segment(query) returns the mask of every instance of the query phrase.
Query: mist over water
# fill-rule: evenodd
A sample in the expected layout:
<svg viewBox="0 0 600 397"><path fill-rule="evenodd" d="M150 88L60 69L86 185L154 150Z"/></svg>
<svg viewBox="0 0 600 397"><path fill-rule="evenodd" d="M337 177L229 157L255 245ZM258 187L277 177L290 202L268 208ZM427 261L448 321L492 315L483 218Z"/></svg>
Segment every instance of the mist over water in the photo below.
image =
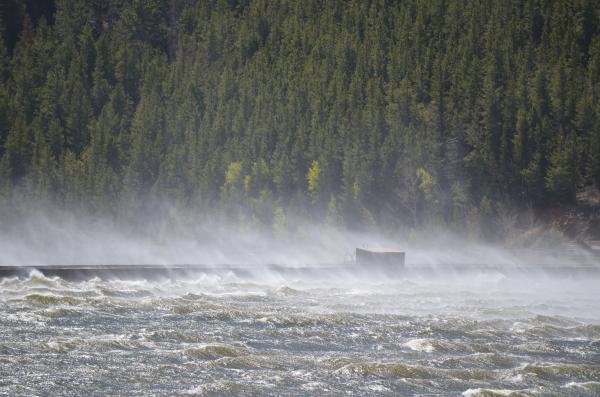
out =
<svg viewBox="0 0 600 397"><path fill-rule="evenodd" d="M597 272L587 276L540 271L535 274L518 272L530 260L506 249L468 241L442 232L423 238L390 238L377 233L346 233L330 228L304 225L293 234L283 235L213 222L188 222L186 226L154 223L143 233L116 223L80 218L34 216L19 224L3 225L0 237L1 265L188 264L257 266L243 276L231 271L196 273L176 278L68 281L32 271L25 277L0 279L0 395L86 395L102 390L105 395L166 395L183 394L209 396L377 395L508 396L596 396L600 391L600 310ZM405 249L408 271L391 276L354 265L352 255L355 247ZM286 273L268 271L267 264L321 267L346 265L320 272ZM563 261L536 253L531 263L557 265ZM463 265L469 265L469 271L454 272ZM417 271L423 265L430 271Z"/></svg>
<svg viewBox="0 0 600 397"><path fill-rule="evenodd" d="M193 279L146 281L92 280L74 283L33 273L26 279L5 279L0 282L0 334L0 393L10 395L50 394L55 395L88 394L101 389L106 395L299 395L454 395L482 396L497 395L530 396L549 395L596 396L600 385L600 310L595 281L540 279L517 280L486 274L459 277L379 279L298 280L266 275L241 279L231 274L199 275Z"/></svg>
<svg viewBox="0 0 600 397"><path fill-rule="evenodd" d="M191 0L179 1L3 0L0 4L0 396L463 396L467 397L600 396L600 0L554 1L397 1Z"/></svg>
<svg viewBox="0 0 600 397"><path fill-rule="evenodd" d="M312 222L300 217L290 217L289 230L276 232L261 225L234 223L223 219L201 217L197 214L177 213L169 217L148 215L134 220L121 220L102 216L76 215L62 211L33 210L15 220L0 221L0 266L59 265L63 266L156 264L247 265L277 264L290 266L343 264L353 262L355 248L407 251L406 261L408 267L422 265L443 269L466 265L473 267L495 266L507 269L513 269L532 264L561 265L594 261L584 250L578 251L576 260L558 256L562 249L559 240L545 244L551 249L537 250L516 250L471 239L451 231L433 227L416 235L411 230L393 234L375 230L351 231Z"/></svg>

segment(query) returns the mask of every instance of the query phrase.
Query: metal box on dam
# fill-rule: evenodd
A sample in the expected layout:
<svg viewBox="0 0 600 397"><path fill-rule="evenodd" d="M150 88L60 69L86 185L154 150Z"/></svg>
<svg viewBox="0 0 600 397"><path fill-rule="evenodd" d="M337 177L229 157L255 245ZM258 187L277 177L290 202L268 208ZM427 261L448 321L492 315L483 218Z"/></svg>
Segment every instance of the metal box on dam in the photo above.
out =
<svg viewBox="0 0 600 397"><path fill-rule="evenodd" d="M405 252L390 250L369 250L358 248L356 248L355 254L356 264L362 266L375 267L379 269L390 270L390 271L403 269L405 264Z"/></svg>

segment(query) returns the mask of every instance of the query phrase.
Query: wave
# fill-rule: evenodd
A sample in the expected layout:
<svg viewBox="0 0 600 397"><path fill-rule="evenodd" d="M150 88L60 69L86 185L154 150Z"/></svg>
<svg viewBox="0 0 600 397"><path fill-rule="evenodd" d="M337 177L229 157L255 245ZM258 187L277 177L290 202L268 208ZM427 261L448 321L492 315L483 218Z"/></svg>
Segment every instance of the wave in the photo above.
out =
<svg viewBox="0 0 600 397"><path fill-rule="evenodd" d="M35 303L48 306L55 305L80 305L86 302L84 300L68 296L54 295L31 294L25 296L25 300Z"/></svg>
<svg viewBox="0 0 600 397"><path fill-rule="evenodd" d="M256 388L250 385L225 380L207 383L189 389L182 392L185 395L203 396L210 397L233 396L252 395L256 395L258 391Z"/></svg>
<svg viewBox="0 0 600 397"><path fill-rule="evenodd" d="M250 351L246 347L221 344L210 345L198 346L186 349L183 354L187 357L195 359L214 360L224 357L236 357L249 355Z"/></svg>
<svg viewBox="0 0 600 397"><path fill-rule="evenodd" d="M600 379L600 367L596 365L552 363L532 363L524 365L519 372L523 374L532 374L540 378L550 380L555 380L558 378L567 378L571 379L575 378Z"/></svg>
<svg viewBox="0 0 600 397"><path fill-rule="evenodd" d="M433 375L427 368L415 367L401 363L385 363L358 361L355 359L344 357L335 357L321 360L321 363L336 368L333 373L345 375L360 375L362 376L375 375L391 377L396 377L396 375L409 378L413 377L422 378L429 377Z"/></svg>
<svg viewBox="0 0 600 397"><path fill-rule="evenodd" d="M462 368L466 367L483 368L495 368L508 369L513 368L519 364L519 358L505 353L476 353L463 356L455 356L442 359L439 361L442 366L446 368Z"/></svg>
<svg viewBox="0 0 600 397"><path fill-rule="evenodd" d="M477 388L475 389L469 389L463 392L461 396L468 397L523 397L535 395L527 390L519 390L499 389L495 389Z"/></svg>
<svg viewBox="0 0 600 397"><path fill-rule="evenodd" d="M408 347L412 350L421 352L430 353L434 352L436 350L436 346L434 346L435 341L427 339L412 339L403 344Z"/></svg>
<svg viewBox="0 0 600 397"><path fill-rule="evenodd" d="M304 296L308 295L308 293L297 289L292 288L288 286L283 285L278 287L277 287L270 290L269 293L270 296L279 297L291 297Z"/></svg>
<svg viewBox="0 0 600 397"><path fill-rule="evenodd" d="M335 371L336 374L345 375L353 375L368 376L372 375L381 377L394 378L429 378L436 377L439 373L439 372L431 368L416 366L400 363L386 363L364 362L354 362L345 365Z"/></svg>
<svg viewBox="0 0 600 397"><path fill-rule="evenodd" d="M599 396L600 394L600 381L588 381L586 382L571 382L567 383L564 387L569 388L583 389L591 392L598 393Z"/></svg>
<svg viewBox="0 0 600 397"><path fill-rule="evenodd" d="M33 350L39 349L41 353L69 353L74 351L83 352L105 353L113 351L128 351L142 349L151 349L156 346L152 343L132 339L126 335L106 335L108 336L89 338L73 338L64 340L46 341L38 343L32 345Z"/></svg>

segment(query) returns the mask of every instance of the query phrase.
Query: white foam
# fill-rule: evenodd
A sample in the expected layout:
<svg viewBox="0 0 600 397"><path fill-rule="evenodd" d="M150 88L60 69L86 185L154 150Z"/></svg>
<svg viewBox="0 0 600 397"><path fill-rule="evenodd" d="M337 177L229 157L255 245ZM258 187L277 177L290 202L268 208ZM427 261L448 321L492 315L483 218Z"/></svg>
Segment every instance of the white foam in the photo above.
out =
<svg viewBox="0 0 600 397"><path fill-rule="evenodd" d="M435 348L431 341L427 339L413 339L403 344L408 347L412 350L417 351L429 353L435 352Z"/></svg>
<svg viewBox="0 0 600 397"><path fill-rule="evenodd" d="M579 388L591 390L595 390L600 391L600 382L593 381L583 382L576 382L572 381L564 385L564 387L569 388Z"/></svg>
<svg viewBox="0 0 600 397"><path fill-rule="evenodd" d="M495 395L504 396L511 396L514 394L516 395L523 392L524 390L497 389L496 389L477 388L475 389L469 389L463 392L461 396L470 397L483 397L489 395L490 393Z"/></svg>

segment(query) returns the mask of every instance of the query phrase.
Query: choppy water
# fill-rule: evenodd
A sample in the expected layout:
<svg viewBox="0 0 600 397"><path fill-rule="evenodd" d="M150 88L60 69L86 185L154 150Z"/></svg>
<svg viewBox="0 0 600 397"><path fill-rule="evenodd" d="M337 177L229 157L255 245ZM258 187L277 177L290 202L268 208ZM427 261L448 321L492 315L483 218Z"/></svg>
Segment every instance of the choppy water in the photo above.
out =
<svg viewBox="0 0 600 397"><path fill-rule="evenodd" d="M142 281L103 281L69 282L34 274L29 278L0 280L0 395L197 395L284 396L288 395L493 396L600 396L600 289L598 280L514 279L496 275L476 275L451 279L418 278L395 280L360 280L347 278L342 281L290 280L272 277L243 280L230 276L207 275L188 280Z"/></svg>

